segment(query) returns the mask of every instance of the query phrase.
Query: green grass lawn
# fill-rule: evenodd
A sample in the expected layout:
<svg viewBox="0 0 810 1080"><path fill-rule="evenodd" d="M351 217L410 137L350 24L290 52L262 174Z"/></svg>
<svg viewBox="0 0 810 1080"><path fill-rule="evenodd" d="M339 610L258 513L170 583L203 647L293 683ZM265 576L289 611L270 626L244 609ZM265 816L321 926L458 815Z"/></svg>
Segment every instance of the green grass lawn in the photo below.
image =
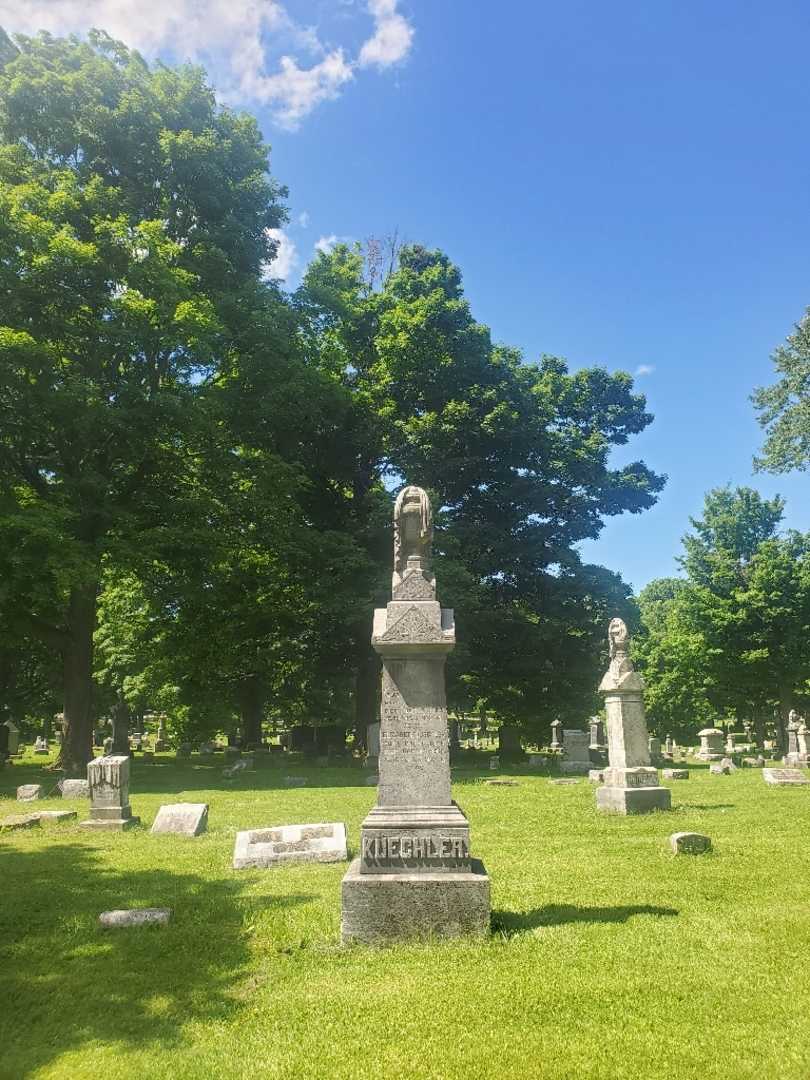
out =
<svg viewBox="0 0 810 1080"><path fill-rule="evenodd" d="M143 826L123 834L89 834L68 822L0 837L0 1076L13 1078L331 1078L620 1078L806 1080L810 1075L810 789L768 789L757 769L719 778L693 765L690 781L672 783L674 811L631 819L596 815L592 785L555 786L543 777L517 773L518 787L486 787L472 770L457 770L455 796L471 821L473 854L483 859L492 880L493 932L488 940L374 949L339 946L341 864L254 871L230 869L236 830L285 823L344 820L356 851L360 823L376 797L357 769L284 768L309 777L310 787L285 790L280 767L223 782L220 767L157 757L154 764L134 762L130 798ZM208 801L210 832L196 839L149 835L148 829L162 801ZM96 921L102 909L168 905L175 913L169 927L102 931ZM17 784L55 780L31 757L0 772L0 818L25 807L13 801ZM678 829L706 832L716 845L711 855L673 858L665 842ZM40 808L70 807L87 816L87 803L49 798Z"/></svg>

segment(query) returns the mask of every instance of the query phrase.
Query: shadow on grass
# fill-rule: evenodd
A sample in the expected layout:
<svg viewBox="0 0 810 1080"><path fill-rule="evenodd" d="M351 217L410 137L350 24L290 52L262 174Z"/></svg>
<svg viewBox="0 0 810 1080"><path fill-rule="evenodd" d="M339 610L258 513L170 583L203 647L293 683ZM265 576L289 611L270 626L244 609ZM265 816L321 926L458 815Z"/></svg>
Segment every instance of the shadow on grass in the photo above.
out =
<svg viewBox="0 0 810 1080"><path fill-rule="evenodd" d="M527 912L493 911L491 923L493 932L509 938L532 929L578 923L621 923L636 915L652 915L658 917L673 917L679 914L678 909L645 905L635 905L608 907L581 907L574 905L547 905Z"/></svg>
<svg viewBox="0 0 810 1080"><path fill-rule="evenodd" d="M697 810L727 810L735 808L735 804L717 804L695 803L679 803L677 809L688 811Z"/></svg>
<svg viewBox="0 0 810 1080"><path fill-rule="evenodd" d="M164 1050L183 1043L185 1022L225 1022L242 1007L233 992L250 958L245 927L259 910L297 905L314 898L304 895L239 898L246 883L233 879L209 880L195 874L136 869L119 872L102 863L99 854L83 845L68 843L33 851L0 849L3 900L0 909L0 952L6 1033L3 1040L4 1075L24 1077L38 1072L63 1054L97 1042L134 1047L156 1042ZM172 922L167 926L103 930L96 921L102 910L148 906L173 908Z"/></svg>

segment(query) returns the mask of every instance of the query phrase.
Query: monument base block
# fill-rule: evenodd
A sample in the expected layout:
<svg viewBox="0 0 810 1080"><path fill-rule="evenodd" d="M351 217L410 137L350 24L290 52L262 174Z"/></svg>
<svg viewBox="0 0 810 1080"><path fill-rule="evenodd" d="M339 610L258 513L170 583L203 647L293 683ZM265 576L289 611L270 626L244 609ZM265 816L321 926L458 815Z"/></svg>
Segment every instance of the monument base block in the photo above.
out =
<svg viewBox="0 0 810 1080"><path fill-rule="evenodd" d="M80 823L78 827L94 829L101 831L124 831L140 823L140 817L130 817L122 819L89 819Z"/></svg>
<svg viewBox="0 0 810 1080"><path fill-rule="evenodd" d="M490 922L490 880L481 861L473 859L469 870L460 872L439 871L435 873L361 874L359 857L352 862L342 882L342 915L341 938L344 944L355 942L376 945L408 940L488 935Z"/></svg>
<svg viewBox="0 0 810 1080"><path fill-rule="evenodd" d="M596 806L599 811L628 815L648 813L660 810L667 811L671 809L671 791L664 787L614 787L602 786L596 790Z"/></svg>

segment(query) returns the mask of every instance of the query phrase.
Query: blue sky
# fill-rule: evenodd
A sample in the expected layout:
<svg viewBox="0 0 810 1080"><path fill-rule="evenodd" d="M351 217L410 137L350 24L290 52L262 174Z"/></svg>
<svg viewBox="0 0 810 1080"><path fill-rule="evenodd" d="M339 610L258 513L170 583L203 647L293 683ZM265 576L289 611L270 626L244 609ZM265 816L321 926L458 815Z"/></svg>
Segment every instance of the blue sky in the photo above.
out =
<svg viewBox="0 0 810 1080"><path fill-rule="evenodd" d="M808 475L754 476L751 462L761 437L748 396L755 386L772 381L769 355L810 303L810 144L808 138L810 11L806 3L574 2L445 0L205 0L29 0L0 0L0 23L13 31L44 25L57 32L101 25L151 54L203 59L231 100L255 111L273 148L273 171L290 189L291 222L284 236L283 263L293 285L317 243L331 237L359 239L397 229L405 238L443 249L461 266L475 317L491 326L494 338L521 347L528 359L546 352L566 357L573 367L596 364L636 372L656 421L615 458L642 459L670 480L655 510L610 521L599 540L582 546L585 557L618 570L638 589L652 578L673 573L688 515L699 513L705 490L724 483L747 484L788 498L786 525L810 530Z"/></svg>

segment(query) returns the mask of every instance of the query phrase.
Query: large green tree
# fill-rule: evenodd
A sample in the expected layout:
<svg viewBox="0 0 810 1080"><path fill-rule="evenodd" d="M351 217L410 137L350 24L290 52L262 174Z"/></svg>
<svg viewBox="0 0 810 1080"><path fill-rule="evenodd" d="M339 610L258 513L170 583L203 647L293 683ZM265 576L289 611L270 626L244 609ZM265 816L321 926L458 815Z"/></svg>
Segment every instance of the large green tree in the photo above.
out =
<svg viewBox="0 0 810 1080"><path fill-rule="evenodd" d="M757 389L752 397L766 435L764 447L756 463L759 468L769 472L782 473L795 469L804 470L810 465L810 308L784 343L774 351L772 358L778 379L773 385Z"/></svg>
<svg viewBox="0 0 810 1080"><path fill-rule="evenodd" d="M176 519L175 501L190 501L197 461L218 431L218 414L209 404L211 387L234 369L246 327L263 321L275 289L260 276L274 249L267 230L283 221L279 188L268 174L268 151L253 120L218 106L201 69L149 67L140 56L98 32L87 41L16 37L14 55L3 49L0 93L0 490L10 511L4 520L5 541L19 545L11 560L3 555L15 620L59 650L63 659L66 732L61 764L79 772L90 754L93 634L102 564L108 558L123 566L163 539L162 529ZM40 551L42 570L30 573Z"/></svg>
<svg viewBox="0 0 810 1080"><path fill-rule="evenodd" d="M441 575L443 600L463 611L463 633L449 667L450 703L460 709L493 708L505 719L532 728L541 716L546 726L557 712L579 714L593 706L606 619L613 613L628 614L628 591L614 574L581 563L576 544L599 534L605 517L651 507L664 481L639 462L611 469L609 453L651 422L642 396L633 393L631 377L594 368L570 373L562 360L547 357L536 364L524 363L518 351L494 344L488 328L474 320L464 295L459 270L441 253L413 246L402 249L397 265L381 284L368 278L361 253L342 247L314 261L297 299L308 322L311 351L350 388L356 403L358 442L356 490L367 494L383 479L392 487L406 479L430 489L437 505L436 560ZM385 594L385 574L380 576L381 600Z"/></svg>

